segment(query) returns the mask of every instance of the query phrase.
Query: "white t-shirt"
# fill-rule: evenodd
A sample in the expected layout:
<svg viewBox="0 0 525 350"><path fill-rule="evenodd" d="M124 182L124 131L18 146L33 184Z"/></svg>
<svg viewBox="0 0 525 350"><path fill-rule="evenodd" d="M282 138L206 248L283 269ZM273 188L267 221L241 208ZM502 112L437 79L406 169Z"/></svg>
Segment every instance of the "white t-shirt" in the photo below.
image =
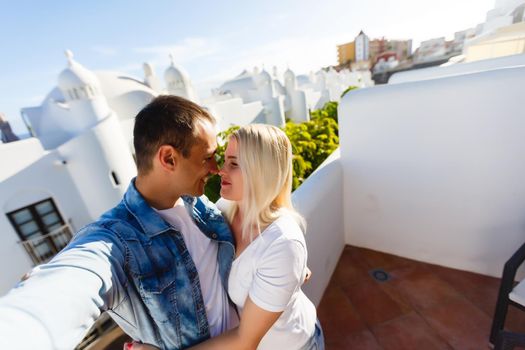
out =
<svg viewBox="0 0 525 350"><path fill-rule="evenodd" d="M304 236L299 225L291 215L284 214L269 226L256 238L245 249L233 262L229 279L228 293L240 312L241 319L244 304L248 296L256 305L265 310L273 312L284 311L279 318L265 335L259 344L258 349L285 349L290 350L302 348L314 334L316 318L316 310L314 305L300 289L306 274L307 251Z"/></svg>
<svg viewBox="0 0 525 350"><path fill-rule="evenodd" d="M202 233L188 213L184 205L183 201L179 199L173 208L162 210L156 210L162 218L166 221L174 228L182 234L186 246L198 272L199 279L209 325L210 333L212 337L216 336L238 325L238 319L235 311L228 301L227 294L222 285L217 262L218 244L210 239Z"/></svg>

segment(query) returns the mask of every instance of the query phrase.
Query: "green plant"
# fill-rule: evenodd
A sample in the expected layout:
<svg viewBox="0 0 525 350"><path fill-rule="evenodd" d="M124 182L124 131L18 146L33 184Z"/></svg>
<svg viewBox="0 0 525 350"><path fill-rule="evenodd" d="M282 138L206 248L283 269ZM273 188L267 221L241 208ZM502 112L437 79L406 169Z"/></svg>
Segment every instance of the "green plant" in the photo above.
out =
<svg viewBox="0 0 525 350"><path fill-rule="evenodd" d="M310 120L329 118L335 120L337 123L338 119L338 115L337 110L338 106L338 102L332 101L328 101L322 108L318 110L311 111L310 116Z"/></svg>
<svg viewBox="0 0 525 350"><path fill-rule="evenodd" d="M293 161L293 168L294 174L292 187L294 191L339 145L337 114L337 102L329 102L320 110L312 111L310 121L301 123L287 122L284 129L291 142L294 156Z"/></svg>

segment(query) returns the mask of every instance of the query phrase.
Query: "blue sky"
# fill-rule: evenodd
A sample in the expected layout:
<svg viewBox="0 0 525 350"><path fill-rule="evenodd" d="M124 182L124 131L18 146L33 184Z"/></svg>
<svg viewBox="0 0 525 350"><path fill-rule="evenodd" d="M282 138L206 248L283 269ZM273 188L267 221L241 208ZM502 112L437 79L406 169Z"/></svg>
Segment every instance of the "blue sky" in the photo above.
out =
<svg viewBox="0 0 525 350"><path fill-rule="evenodd" d="M169 62L169 52L174 54L176 62L186 69L200 95L246 69L264 65L269 70L276 64L282 72L288 66L299 74L337 63L336 45L351 41L361 29L372 38L413 39L416 46L422 40L438 37L452 37L454 32L468 28L484 21L486 12L494 7L494 0L363 0L239 1L235 0L211 1L66 1L0 1L0 111L6 114L17 132L25 132L19 120L19 108L39 105L50 90L55 86L58 75L66 66L65 49L72 50L77 61L92 70L117 70L142 78L142 63L147 61L153 64L157 74L161 77Z"/></svg>

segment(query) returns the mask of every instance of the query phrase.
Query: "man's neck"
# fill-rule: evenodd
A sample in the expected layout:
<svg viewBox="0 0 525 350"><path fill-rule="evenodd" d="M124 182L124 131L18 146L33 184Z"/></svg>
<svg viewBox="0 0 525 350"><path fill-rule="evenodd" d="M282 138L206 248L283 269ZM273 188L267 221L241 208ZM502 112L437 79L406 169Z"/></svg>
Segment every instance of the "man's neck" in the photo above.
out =
<svg viewBox="0 0 525 350"><path fill-rule="evenodd" d="M180 197L180 195L174 195L165 189L167 188L159 181L147 175L142 175L138 174L135 181L135 186L137 190L143 197L150 206L158 210L172 208Z"/></svg>

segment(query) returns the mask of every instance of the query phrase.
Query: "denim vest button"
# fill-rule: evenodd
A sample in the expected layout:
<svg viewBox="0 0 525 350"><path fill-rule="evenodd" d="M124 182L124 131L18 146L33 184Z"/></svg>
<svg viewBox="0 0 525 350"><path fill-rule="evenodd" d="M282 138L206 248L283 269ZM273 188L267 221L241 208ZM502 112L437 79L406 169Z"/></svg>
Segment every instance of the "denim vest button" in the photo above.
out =
<svg viewBox="0 0 525 350"><path fill-rule="evenodd" d="M213 239L217 239L217 237L218 237L216 233L213 233L212 236Z"/></svg>

